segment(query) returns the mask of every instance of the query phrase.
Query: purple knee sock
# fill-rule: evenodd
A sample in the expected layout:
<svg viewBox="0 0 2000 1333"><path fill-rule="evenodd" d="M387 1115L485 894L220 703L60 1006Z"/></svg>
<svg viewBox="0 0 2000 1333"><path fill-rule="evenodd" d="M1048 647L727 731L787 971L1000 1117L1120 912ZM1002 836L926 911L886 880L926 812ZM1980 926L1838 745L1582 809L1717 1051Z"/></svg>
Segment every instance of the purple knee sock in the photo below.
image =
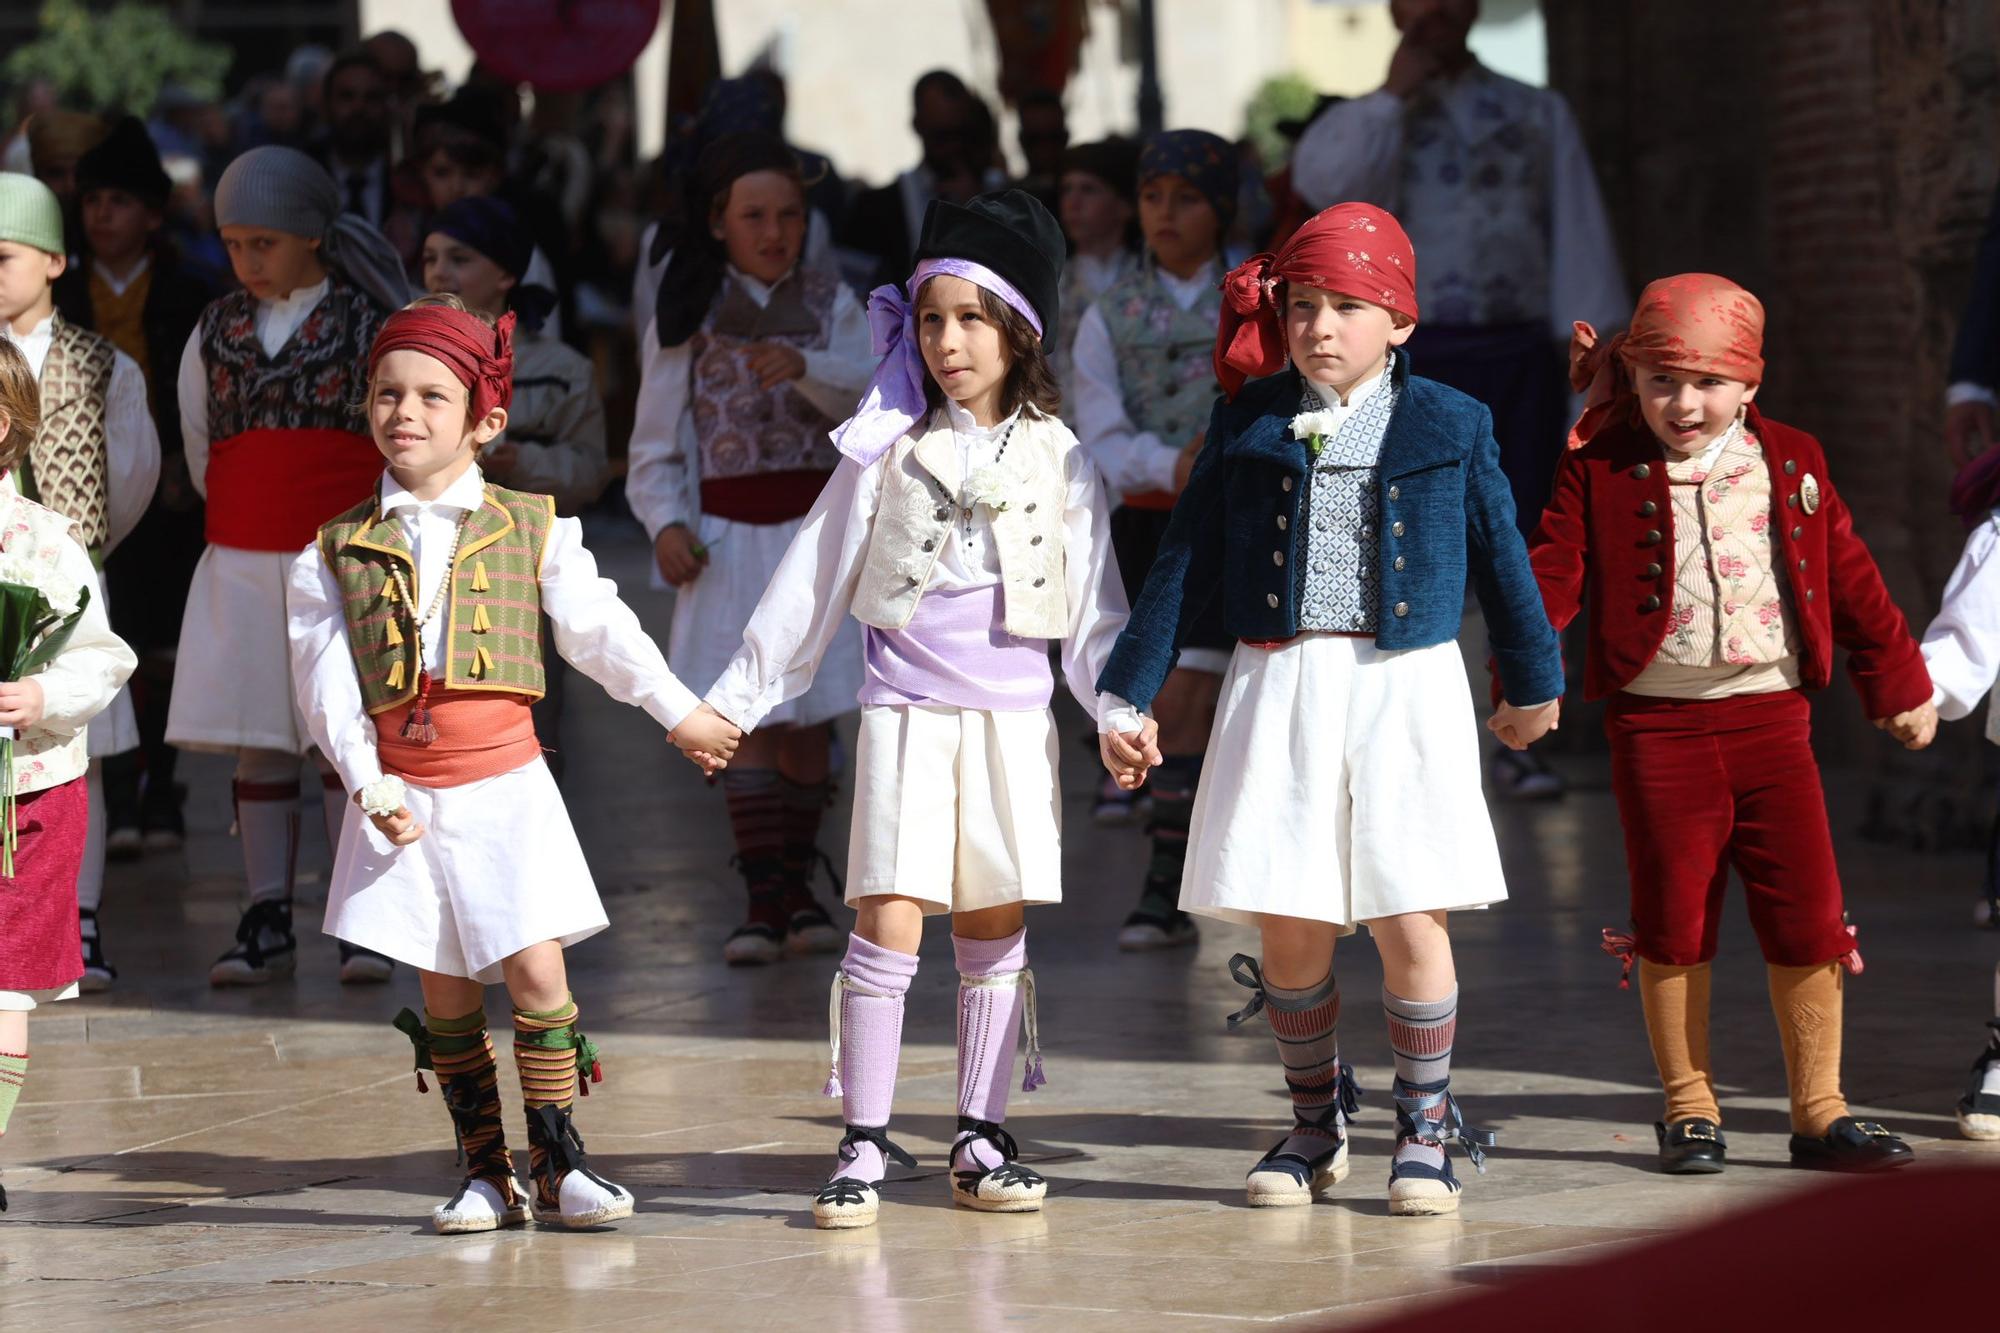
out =
<svg viewBox="0 0 2000 1333"><path fill-rule="evenodd" d="M851 934L848 950L834 982L831 1021L834 1055L824 1095L841 1097L845 1123L859 1127L884 1128L888 1123L898 1068L905 996L919 966L917 955L900 953ZM832 1175L873 1183L881 1180L886 1164L880 1149L863 1141L852 1146L853 1159L843 1159Z"/></svg>
<svg viewBox="0 0 2000 1333"><path fill-rule="evenodd" d="M1039 1050L1034 1030L1032 973L1026 971L1025 927L1008 938L984 941L953 935L956 962L961 976L958 1016L958 1114L963 1118L998 1123L1005 1119L1011 1073L1025 1013L1030 1033L1030 1049L1023 1091L1032 1091L1042 1084ZM997 1149L981 1138L969 1142L958 1156L975 1158L984 1167L998 1166L1003 1159Z"/></svg>

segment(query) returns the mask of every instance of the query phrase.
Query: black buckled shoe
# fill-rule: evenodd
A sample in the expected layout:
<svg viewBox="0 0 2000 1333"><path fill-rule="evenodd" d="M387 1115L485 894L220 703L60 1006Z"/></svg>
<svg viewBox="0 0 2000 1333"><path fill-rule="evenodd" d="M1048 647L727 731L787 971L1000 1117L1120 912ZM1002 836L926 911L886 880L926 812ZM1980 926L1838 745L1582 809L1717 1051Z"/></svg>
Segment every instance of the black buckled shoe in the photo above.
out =
<svg viewBox="0 0 2000 1333"><path fill-rule="evenodd" d="M1878 1123L1858 1120L1851 1116L1843 1116L1833 1121L1826 1134L1816 1138L1793 1133L1789 1142L1791 1164L1796 1167L1847 1172L1872 1172L1907 1165L1914 1161L1913 1151L1905 1142Z"/></svg>
<svg viewBox="0 0 2000 1333"><path fill-rule="evenodd" d="M1661 1171L1668 1174L1716 1174L1726 1168L1726 1139L1717 1123L1704 1118L1692 1117L1666 1124L1657 1121L1655 1125Z"/></svg>

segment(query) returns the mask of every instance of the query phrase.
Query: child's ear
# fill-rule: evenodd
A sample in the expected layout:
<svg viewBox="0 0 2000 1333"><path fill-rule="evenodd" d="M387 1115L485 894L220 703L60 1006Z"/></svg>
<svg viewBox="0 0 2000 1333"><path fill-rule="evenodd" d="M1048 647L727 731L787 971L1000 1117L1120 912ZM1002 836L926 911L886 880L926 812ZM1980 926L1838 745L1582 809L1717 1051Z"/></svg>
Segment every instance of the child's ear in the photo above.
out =
<svg viewBox="0 0 2000 1333"><path fill-rule="evenodd" d="M476 445L482 446L492 441L505 429L508 419L508 414L505 408L496 406L475 424L472 431L472 438Z"/></svg>
<svg viewBox="0 0 2000 1333"><path fill-rule="evenodd" d="M1415 331L1415 322L1399 315L1396 319L1389 337L1389 345L1393 347L1405 345Z"/></svg>
<svg viewBox="0 0 2000 1333"><path fill-rule="evenodd" d="M62 276L68 267L68 254L48 254L48 278L51 283Z"/></svg>
<svg viewBox="0 0 2000 1333"><path fill-rule="evenodd" d="M1755 397L1760 385L1751 385L1745 392L1741 401L1745 404L1752 402Z"/></svg>

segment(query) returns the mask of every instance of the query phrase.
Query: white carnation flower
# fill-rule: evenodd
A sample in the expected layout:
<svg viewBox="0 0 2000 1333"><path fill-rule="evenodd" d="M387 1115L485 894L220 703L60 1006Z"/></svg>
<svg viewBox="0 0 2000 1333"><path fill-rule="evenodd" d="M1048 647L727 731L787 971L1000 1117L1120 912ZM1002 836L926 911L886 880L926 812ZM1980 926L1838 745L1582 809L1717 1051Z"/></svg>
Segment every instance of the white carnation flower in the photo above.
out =
<svg viewBox="0 0 2000 1333"><path fill-rule="evenodd" d="M405 805L406 787L403 779L394 774L389 774L364 786L359 794L361 807L367 815L384 817L393 815Z"/></svg>

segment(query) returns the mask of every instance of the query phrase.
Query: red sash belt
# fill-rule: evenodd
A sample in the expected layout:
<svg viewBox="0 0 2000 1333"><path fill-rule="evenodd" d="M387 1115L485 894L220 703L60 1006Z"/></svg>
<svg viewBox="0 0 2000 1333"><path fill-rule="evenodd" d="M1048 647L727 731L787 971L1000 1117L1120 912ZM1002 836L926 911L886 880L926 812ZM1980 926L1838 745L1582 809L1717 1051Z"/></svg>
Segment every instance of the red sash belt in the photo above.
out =
<svg viewBox="0 0 2000 1333"><path fill-rule="evenodd" d="M320 526L366 497L377 483L385 463L369 438L347 431L328 429L255 429L213 442L207 466L206 539L212 544L240 549L297 553L313 542Z"/></svg>
<svg viewBox="0 0 2000 1333"><path fill-rule="evenodd" d="M479 690L434 690L427 704L438 739L424 747L405 740L400 732L415 700L375 715L378 750L384 772L396 774L412 784L430 788L466 785L515 770L539 756L542 751L532 723L531 696Z"/></svg>
<svg viewBox="0 0 2000 1333"><path fill-rule="evenodd" d="M701 510L735 522L758 525L776 524L803 517L809 512L832 473L818 470L792 470L701 481Z"/></svg>

